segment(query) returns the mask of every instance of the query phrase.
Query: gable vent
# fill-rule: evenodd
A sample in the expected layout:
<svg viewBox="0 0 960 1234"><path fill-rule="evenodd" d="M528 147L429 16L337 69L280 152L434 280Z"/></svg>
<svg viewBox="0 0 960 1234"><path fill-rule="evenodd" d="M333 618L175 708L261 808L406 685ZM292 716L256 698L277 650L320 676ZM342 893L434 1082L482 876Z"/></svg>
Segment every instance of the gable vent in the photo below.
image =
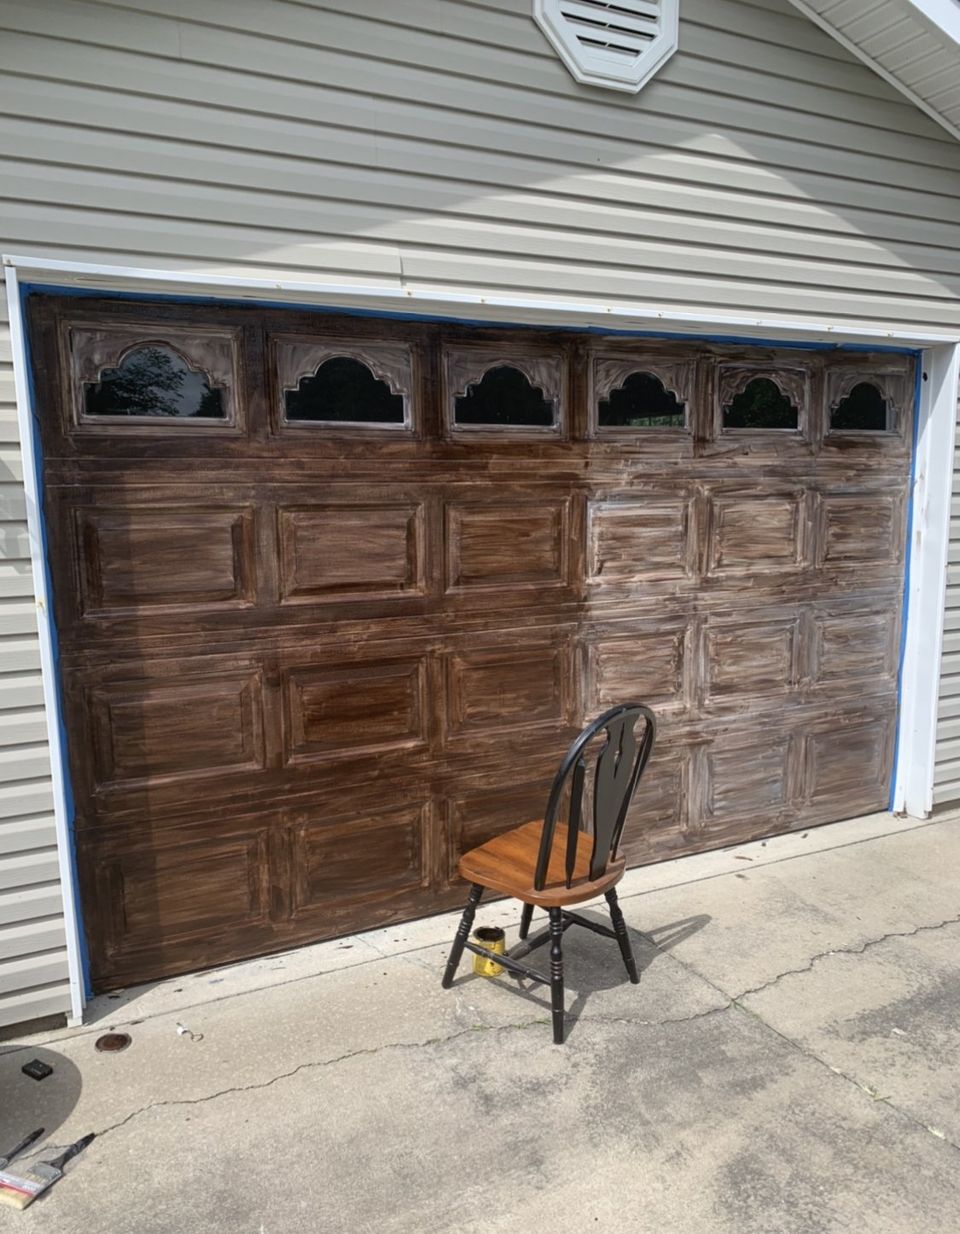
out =
<svg viewBox="0 0 960 1234"><path fill-rule="evenodd" d="M583 83L637 93L678 47L678 0L534 0L534 19L557 51L576 80Z"/></svg>

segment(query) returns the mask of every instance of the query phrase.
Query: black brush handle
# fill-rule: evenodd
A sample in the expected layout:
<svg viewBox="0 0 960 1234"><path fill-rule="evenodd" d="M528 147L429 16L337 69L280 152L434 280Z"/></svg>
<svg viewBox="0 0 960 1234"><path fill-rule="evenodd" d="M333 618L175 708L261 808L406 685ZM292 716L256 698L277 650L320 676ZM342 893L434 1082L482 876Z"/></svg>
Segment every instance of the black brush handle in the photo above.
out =
<svg viewBox="0 0 960 1234"><path fill-rule="evenodd" d="M44 1133L45 1129L41 1127L28 1134L6 1154L0 1154L0 1158L10 1161L39 1139Z"/></svg>
<svg viewBox="0 0 960 1234"><path fill-rule="evenodd" d="M62 1170L65 1164L80 1153L95 1137L95 1133L90 1133L71 1145L62 1153L56 1158L46 1163L56 1169Z"/></svg>

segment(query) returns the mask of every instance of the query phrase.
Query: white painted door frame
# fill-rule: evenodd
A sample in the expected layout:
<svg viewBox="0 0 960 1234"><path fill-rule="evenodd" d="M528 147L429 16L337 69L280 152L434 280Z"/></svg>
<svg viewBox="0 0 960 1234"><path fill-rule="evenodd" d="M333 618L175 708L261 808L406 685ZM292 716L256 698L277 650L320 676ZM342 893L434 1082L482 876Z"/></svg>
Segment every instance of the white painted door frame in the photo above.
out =
<svg viewBox="0 0 960 1234"><path fill-rule="evenodd" d="M58 850L64 901L73 1018L81 1018L84 996L75 881L53 629L49 601L36 439L21 298L22 284L111 292L206 297L456 318L470 317L498 324L549 325L652 334L735 337L743 341L774 341L907 347L923 352L923 366L911 498L910 537L906 585L907 611L902 654L900 704L892 809L922 818L932 810L935 748L958 383L960 379L960 337L950 332L892 329L883 323L834 321L825 322L688 312L643 304L588 302L376 284L326 282L321 279L265 279L63 261L34 256L4 256L4 262L24 474L28 530L36 597L44 694L49 730Z"/></svg>

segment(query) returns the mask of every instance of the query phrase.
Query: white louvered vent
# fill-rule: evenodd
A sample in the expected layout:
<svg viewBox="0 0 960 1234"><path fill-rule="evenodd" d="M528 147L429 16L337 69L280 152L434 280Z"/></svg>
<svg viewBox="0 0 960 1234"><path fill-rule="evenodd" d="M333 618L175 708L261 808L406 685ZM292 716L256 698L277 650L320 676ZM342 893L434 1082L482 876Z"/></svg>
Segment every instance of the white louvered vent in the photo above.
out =
<svg viewBox="0 0 960 1234"><path fill-rule="evenodd" d="M583 83L636 93L677 49L679 0L534 0L534 19L558 52L575 79Z"/></svg>

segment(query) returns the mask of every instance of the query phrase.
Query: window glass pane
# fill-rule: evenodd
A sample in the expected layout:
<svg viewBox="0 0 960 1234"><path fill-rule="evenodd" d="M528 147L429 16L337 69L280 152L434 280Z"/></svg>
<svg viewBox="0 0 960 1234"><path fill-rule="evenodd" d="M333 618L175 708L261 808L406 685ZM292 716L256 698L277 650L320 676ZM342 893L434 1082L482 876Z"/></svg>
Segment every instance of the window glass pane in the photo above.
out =
<svg viewBox="0 0 960 1234"><path fill-rule="evenodd" d="M192 369L182 355L169 346L149 344L128 352L116 368L102 371L98 382L85 385L85 412L91 416L127 416L225 419L222 390L210 385L203 373Z"/></svg>
<svg viewBox="0 0 960 1234"><path fill-rule="evenodd" d="M782 392L773 380L766 378L755 378L723 410L723 426L730 428L798 429L798 410Z"/></svg>
<svg viewBox="0 0 960 1234"><path fill-rule="evenodd" d="M638 371L630 374L619 388L612 390L608 398L601 400L598 405L598 423L600 427L630 427L645 428L660 427L685 428L685 407L672 392L666 390L661 381L652 374Z"/></svg>
<svg viewBox="0 0 960 1234"><path fill-rule="evenodd" d="M525 375L512 366L498 366L488 370L479 382L470 385L465 395L455 399L455 424L460 425L487 425L552 427L555 423L554 401L545 399L541 390L533 386Z"/></svg>
<svg viewBox="0 0 960 1234"><path fill-rule="evenodd" d="M296 389L284 393L286 417L288 421L298 421L403 424L405 419L403 396L392 392L386 382L377 378L364 363L351 357L339 356L327 360L319 366L315 374L301 378Z"/></svg>
<svg viewBox="0 0 960 1234"><path fill-rule="evenodd" d="M830 428L836 430L883 431L888 430L888 418L887 403L876 386L866 381L856 385L848 395L831 411Z"/></svg>

